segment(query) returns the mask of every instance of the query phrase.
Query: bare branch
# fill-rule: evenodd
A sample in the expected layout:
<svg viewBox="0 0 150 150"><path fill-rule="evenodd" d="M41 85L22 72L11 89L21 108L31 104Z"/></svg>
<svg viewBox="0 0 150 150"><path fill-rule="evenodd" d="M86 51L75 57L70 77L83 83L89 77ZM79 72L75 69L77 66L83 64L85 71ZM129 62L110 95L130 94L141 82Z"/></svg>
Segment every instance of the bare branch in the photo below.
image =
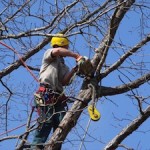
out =
<svg viewBox="0 0 150 150"><path fill-rule="evenodd" d="M30 129L30 124L32 116L34 109L32 109L29 115L29 116L26 127L26 131L24 135L23 135L21 139L22 141L16 149L16 150L20 150L23 149L24 144L25 144L30 133L29 131Z"/></svg>
<svg viewBox="0 0 150 150"><path fill-rule="evenodd" d="M110 26L107 34L104 38L99 46L99 48L97 50L98 54L95 54L95 55L92 61L93 61L93 66L95 69L97 73L99 73L104 62L107 55L107 53L111 44L113 40L120 23L127 11L128 11L135 1L136 0L128 0L130 1L122 2L123 3L119 6L118 6L114 13L110 22Z"/></svg>
<svg viewBox="0 0 150 150"><path fill-rule="evenodd" d="M113 87L104 87L104 86L97 88L97 93L99 97L104 96L116 95L117 94L122 94L131 90L132 89L138 88L143 84L149 81L150 79L150 73L149 73L147 74L146 74L134 81L129 83L124 84L119 86ZM100 90L101 88L101 92L99 92Z"/></svg>
<svg viewBox="0 0 150 150"><path fill-rule="evenodd" d="M132 55L136 52L144 45L148 42L150 41L150 35L149 35L146 37L135 46L130 50L126 52L123 56L119 57L121 58L117 60L119 61L117 61L107 69L100 75L100 78L104 78L105 77L110 73L119 67L128 57Z"/></svg>
<svg viewBox="0 0 150 150"><path fill-rule="evenodd" d="M110 141L108 145L103 149L105 150L109 150L116 149L123 140L129 135L137 129L138 129L141 124L146 120L149 118L150 114L150 106L148 106L144 111L143 110L144 114L139 116L134 120L125 128L114 138Z"/></svg>

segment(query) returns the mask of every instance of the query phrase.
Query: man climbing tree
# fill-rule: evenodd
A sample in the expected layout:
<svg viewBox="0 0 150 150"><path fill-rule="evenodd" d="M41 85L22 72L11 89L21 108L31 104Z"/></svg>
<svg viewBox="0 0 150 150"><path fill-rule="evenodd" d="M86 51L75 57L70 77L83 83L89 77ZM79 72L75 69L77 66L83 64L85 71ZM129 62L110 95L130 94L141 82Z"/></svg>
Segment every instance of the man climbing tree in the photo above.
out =
<svg viewBox="0 0 150 150"><path fill-rule="evenodd" d="M51 43L52 49L48 49L45 53L42 61L42 65L40 71L40 75L39 82L40 80L40 85L39 89L35 95L35 100L36 106L38 110L39 116L38 122L39 124L37 129L36 129L32 145L33 145L32 148L41 149L42 149L45 142L46 141L51 130L53 128L54 132L57 127L58 127L60 122L63 118L65 114L66 111L65 106L67 105L66 102L67 98L65 96L63 92L63 86L65 86L69 84L71 78L77 70L77 67L74 67L69 73L69 69L65 64L65 62L63 57L70 56L68 57L73 57L76 61L80 61L82 57L78 54L68 50L69 46L69 40L61 34L57 34L56 36L51 39ZM59 148L60 150L61 148L61 144Z"/></svg>

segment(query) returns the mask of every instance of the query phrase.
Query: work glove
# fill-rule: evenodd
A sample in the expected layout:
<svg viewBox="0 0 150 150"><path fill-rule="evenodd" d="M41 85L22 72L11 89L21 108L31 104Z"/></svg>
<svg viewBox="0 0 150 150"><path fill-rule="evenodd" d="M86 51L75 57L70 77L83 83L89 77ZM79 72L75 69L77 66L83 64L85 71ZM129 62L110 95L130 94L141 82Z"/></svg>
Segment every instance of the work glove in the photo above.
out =
<svg viewBox="0 0 150 150"><path fill-rule="evenodd" d="M89 59L85 56L80 56L77 60L78 71L78 75L91 77L93 75L91 73L93 72L92 69L93 71L93 67L90 60L91 59Z"/></svg>

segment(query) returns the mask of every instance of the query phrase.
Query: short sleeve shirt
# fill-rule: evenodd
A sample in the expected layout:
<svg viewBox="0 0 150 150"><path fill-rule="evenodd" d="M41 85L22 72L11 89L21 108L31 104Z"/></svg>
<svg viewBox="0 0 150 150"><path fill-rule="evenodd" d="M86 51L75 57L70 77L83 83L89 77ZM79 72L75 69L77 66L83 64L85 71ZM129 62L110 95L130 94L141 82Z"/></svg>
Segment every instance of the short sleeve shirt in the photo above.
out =
<svg viewBox="0 0 150 150"><path fill-rule="evenodd" d="M42 65L40 71L40 75L39 79L40 83L47 84L52 85L50 86L54 89L53 90L62 92L63 90L62 81L65 75L69 73L69 68L66 64L65 66L64 59L61 57L52 57L51 53L53 49L48 49L44 54L42 62Z"/></svg>

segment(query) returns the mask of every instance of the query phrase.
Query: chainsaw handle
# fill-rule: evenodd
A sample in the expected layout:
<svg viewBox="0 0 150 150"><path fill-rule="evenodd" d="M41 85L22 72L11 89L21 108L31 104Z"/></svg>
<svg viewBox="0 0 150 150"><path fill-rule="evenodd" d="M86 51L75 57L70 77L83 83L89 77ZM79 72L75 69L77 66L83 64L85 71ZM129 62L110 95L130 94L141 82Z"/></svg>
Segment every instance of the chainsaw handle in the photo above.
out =
<svg viewBox="0 0 150 150"><path fill-rule="evenodd" d="M80 55L76 58L76 62L78 62L84 57Z"/></svg>

